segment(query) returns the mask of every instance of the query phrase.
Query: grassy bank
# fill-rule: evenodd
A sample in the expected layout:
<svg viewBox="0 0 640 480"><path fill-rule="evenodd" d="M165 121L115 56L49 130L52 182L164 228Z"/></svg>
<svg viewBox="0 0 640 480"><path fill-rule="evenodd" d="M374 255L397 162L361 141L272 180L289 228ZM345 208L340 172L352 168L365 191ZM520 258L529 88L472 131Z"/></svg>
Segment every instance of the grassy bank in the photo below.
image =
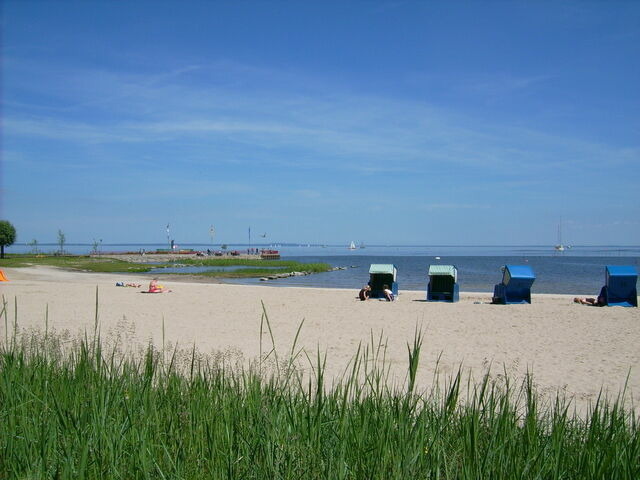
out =
<svg viewBox="0 0 640 480"><path fill-rule="evenodd" d="M17 268L39 265L50 266L72 270L93 272L100 273L117 273L126 272L130 273L147 272L151 270L152 266L145 264L132 263L110 258L93 257L86 255L65 255L63 256L55 255L11 254L0 260L0 267Z"/></svg>
<svg viewBox="0 0 640 480"><path fill-rule="evenodd" d="M285 273L296 272L321 273L331 270L331 265L324 263L304 263L295 261L279 260L270 260L236 259L231 258L221 259L216 259L204 258L202 259L186 259L178 261L181 265L211 267L214 268L212 270L197 274L201 276L222 277L230 278L233 277L259 277ZM225 267L227 266L243 266L247 267L240 270L232 271L215 270L215 267Z"/></svg>
<svg viewBox="0 0 640 480"><path fill-rule="evenodd" d="M599 402L586 417L577 417L560 397L549 406L541 404L530 377L519 387L497 386L487 379L464 390L460 373L451 378L446 391L416 392L414 385L422 342L420 333L408 348L406 387L394 390L385 383L385 367L379 351L365 346L355 352L348 375L334 382L325 381L322 354L306 357L293 346L285 359L269 346L251 367L233 368L220 358L204 357L194 352L186 366L178 367L175 354L149 346L142 356L123 356L115 349L105 350L97 333L70 347L53 334L14 335L4 308L5 337L0 348L0 478L135 478L200 479L204 478L407 479L635 479L640 478L640 429L635 419L617 403ZM303 358L313 375L304 377L295 366ZM260 335L271 331L264 315Z"/></svg>
<svg viewBox="0 0 640 480"><path fill-rule="evenodd" d="M71 270L101 273L143 273L152 272L162 274L162 268L180 265L213 267L242 266L253 267L235 271L214 271L188 274L193 275L219 277L258 277L272 274L302 271L313 273L325 272L331 269L330 265L323 263L303 263L294 261L229 258L178 259L174 261L160 264L139 263L129 262L112 258L85 256L26 255L19 254L17 255L9 255L4 259L0 260L0 267L12 267L16 268L37 265L52 266Z"/></svg>

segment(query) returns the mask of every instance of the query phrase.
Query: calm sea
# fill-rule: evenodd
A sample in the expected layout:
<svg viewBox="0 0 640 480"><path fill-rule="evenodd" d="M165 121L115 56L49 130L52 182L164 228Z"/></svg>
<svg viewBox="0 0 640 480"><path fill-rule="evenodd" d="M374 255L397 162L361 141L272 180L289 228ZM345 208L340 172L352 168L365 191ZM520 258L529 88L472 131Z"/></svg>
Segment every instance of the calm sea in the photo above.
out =
<svg viewBox="0 0 640 480"><path fill-rule="evenodd" d="M427 272L430 264L455 265L458 269L458 280L462 291L492 292L494 284L501 280L500 267L506 264L525 264L532 267L537 277L532 289L532 293L552 293L596 296L605 281L604 265L634 265L640 272L640 246L577 246L558 254L551 246L371 246L350 250L345 246L263 246L279 249L283 258L305 262L322 262L345 269L320 274L261 282L257 279L228 280L229 283L237 283L276 286L292 286L358 289L369 280L368 267L373 263L391 263L397 266L399 289L426 290L428 279ZM142 249L150 251L167 246L159 244L113 244L100 246L100 251L138 251ZM64 245L67 252L80 254L89 253L91 245ZM182 244L180 248L192 248L196 250L218 250L219 246L200 244ZM21 253L30 251L31 247L24 245L13 245L5 250L9 253ZM55 245L39 245L44 252L57 250ZM229 245L229 250L246 250L248 245Z"/></svg>

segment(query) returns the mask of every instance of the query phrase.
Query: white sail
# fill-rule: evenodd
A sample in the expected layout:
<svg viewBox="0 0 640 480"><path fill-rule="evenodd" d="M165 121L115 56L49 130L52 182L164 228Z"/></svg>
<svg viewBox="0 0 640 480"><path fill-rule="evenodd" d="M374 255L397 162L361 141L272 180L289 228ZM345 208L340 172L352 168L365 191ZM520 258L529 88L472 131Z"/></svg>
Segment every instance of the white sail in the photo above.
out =
<svg viewBox="0 0 640 480"><path fill-rule="evenodd" d="M565 247L562 242L561 221L558 225L558 233L557 231L558 238L558 242L556 246L554 247L556 251L560 252L564 252L565 248Z"/></svg>
<svg viewBox="0 0 640 480"><path fill-rule="evenodd" d="M353 241L351 241L349 248L351 250L355 250L356 248L355 242Z"/></svg>

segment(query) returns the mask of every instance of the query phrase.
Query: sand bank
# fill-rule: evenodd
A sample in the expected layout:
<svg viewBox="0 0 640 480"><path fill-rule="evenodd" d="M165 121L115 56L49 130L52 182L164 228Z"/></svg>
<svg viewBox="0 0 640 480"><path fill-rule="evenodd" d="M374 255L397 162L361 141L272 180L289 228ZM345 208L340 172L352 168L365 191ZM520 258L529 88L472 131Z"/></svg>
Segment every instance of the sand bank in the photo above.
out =
<svg viewBox="0 0 640 480"><path fill-rule="evenodd" d="M356 301L356 291L347 290L195 283L161 281L174 291L167 294L141 294L140 289L115 286L116 281L148 283L149 276L77 273L46 267L4 269L11 282L0 283L1 293L8 302L9 320L14 318L14 298L18 305L18 323L24 329L44 326L47 307L49 327L59 332L93 331L96 285L99 290L99 322L103 335L119 335L127 342L142 344L151 341L158 345L164 342L189 348L193 345L202 353L220 353L246 360L257 358L260 351L260 323L264 305L269 317L278 349L283 356L289 351L300 323L305 320L298 343L314 358L318 348L327 354L327 375L340 375L356 352L359 343L368 344L372 335L377 338L382 334L387 364L395 381L402 385L407 370L407 344L413 341L416 325L425 335L418 376L419 386L430 387L435 371L444 376L455 373L460 365L478 380L489 367L496 378L505 373L517 382L530 370L541 393L563 392L574 398L579 408L596 399L601 389L615 395L622 389L629 373L627 397L638 400L640 393L640 311L636 308L577 306L568 295L533 295L532 305L490 305L490 293L464 293L456 304L424 302L425 292L402 291L396 302ZM270 348L269 335L263 332L263 348ZM4 325L0 337L5 337Z"/></svg>

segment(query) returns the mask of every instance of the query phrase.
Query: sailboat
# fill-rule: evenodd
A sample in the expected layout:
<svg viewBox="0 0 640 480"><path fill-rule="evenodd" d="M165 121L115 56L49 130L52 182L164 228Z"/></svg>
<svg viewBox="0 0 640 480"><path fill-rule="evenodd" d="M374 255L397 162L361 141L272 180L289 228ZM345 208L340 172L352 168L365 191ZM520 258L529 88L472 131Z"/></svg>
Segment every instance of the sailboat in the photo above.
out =
<svg viewBox="0 0 640 480"><path fill-rule="evenodd" d="M348 248L351 250L355 250L356 249L356 245L355 245L354 241L351 241L351 242Z"/></svg>
<svg viewBox="0 0 640 480"><path fill-rule="evenodd" d="M558 252L564 252L566 248L571 248L564 245L563 246L562 240L561 223L559 223L558 226L558 244L555 245L554 249Z"/></svg>

